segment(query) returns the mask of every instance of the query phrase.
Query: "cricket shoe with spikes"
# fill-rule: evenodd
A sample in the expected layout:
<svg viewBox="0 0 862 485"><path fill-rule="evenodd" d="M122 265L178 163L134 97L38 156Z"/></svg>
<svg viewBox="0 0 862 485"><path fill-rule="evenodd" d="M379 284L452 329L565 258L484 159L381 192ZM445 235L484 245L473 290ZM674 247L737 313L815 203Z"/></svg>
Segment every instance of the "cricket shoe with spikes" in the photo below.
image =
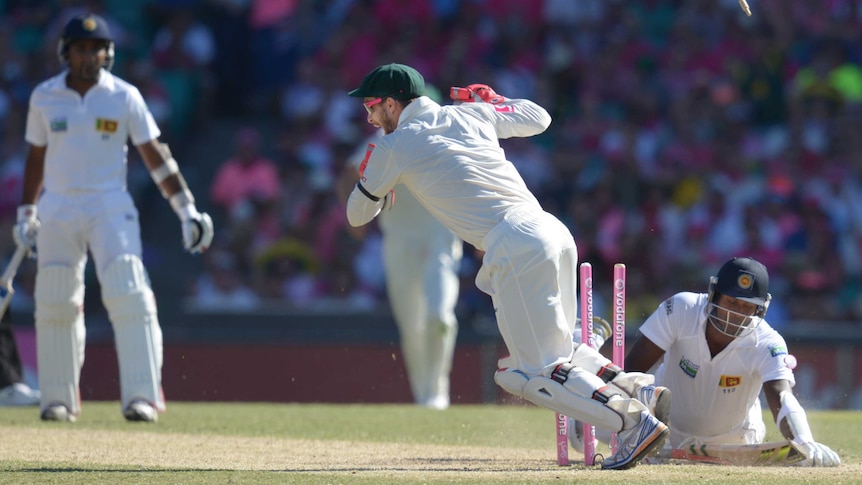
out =
<svg viewBox="0 0 862 485"><path fill-rule="evenodd" d="M650 413L663 423L668 424L670 416L671 391L667 388L662 386L649 385L638 388L635 398L649 408Z"/></svg>
<svg viewBox="0 0 862 485"><path fill-rule="evenodd" d="M602 469L619 470L635 467L639 461L663 445L669 433L669 428L646 410L642 410L640 416L640 420L637 425L625 430L620 431L617 435L618 443L616 452L602 462Z"/></svg>
<svg viewBox="0 0 862 485"><path fill-rule="evenodd" d="M15 406L36 406L40 404L40 391L31 389L28 385L21 383L16 383L0 389L0 407Z"/></svg>
<svg viewBox="0 0 862 485"><path fill-rule="evenodd" d="M76 420L76 416L72 414L66 406L58 403L47 405L41 412L41 420L46 421L69 422L73 422Z"/></svg>
<svg viewBox="0 0 862 485"><path fill-rule="evenodd" d="M646 406L650 413L663 423L668 424L669 420L671 396L671 392L668 388L661 386L650 385L639 388L635 394L635 398ZM576 451L583 453L585 448L584 438L583 423L574 419L569 417L567 422L569 442L571 447ZM608 443L611 441L608 433L601 430L596 430L598 441Z"/></svg>
<svg viewBox="0 0 862 485"><path fill-rule="evenodd" d="M156 422L158 418L157 412L150 403L144 400L135 400L128 405L124 411L124 416L128 421L143 422Z"/></svg>

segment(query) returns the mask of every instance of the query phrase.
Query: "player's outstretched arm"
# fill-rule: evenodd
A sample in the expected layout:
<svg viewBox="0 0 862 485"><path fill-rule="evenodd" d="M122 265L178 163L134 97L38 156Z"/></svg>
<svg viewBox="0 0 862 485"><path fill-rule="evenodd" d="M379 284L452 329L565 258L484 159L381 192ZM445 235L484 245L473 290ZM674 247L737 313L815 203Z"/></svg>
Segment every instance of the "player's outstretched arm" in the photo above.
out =
<svg viewBox="0 0 862 485"><path fill-rule="evenodd" d="M515 137L530 137L544 132L551 124L551 116L545 109L530 100L522 99L510 99L496 93L490 86L483 84L472 84L464 88L454 86L450 88L450 97L456 105L464 103L476 103L492 105L487 109L495 126L498 138L503 139Z"/></svg>
<svg viewBox="0 0 862 485"><path fill-rule="evenodd" d="M181 221L184 248L191 253L203 253L210 245L214 235L214 230L211 218L207 213L201 213L197 211L194 198L183 177L176 161L171 154L167 145L161 143L157 140L152 140L136 146L154 181Z"/></svg>
<svg viewBox="0 0 862 485"><path fill-rule="evenodd" d="M625 359L624 369L629 372L647 372L663 357L665 352L657 345L644 335L640 335L627 355Z"/></svg>
<svg viewBox="0 0 862 485"><path fill-rule="evenodd" d="M825 445L815 441L808 422L806 413L792 392L789 380L776 380L764 383L763 387L765 396L775 419L776 423L782 435L798 444L807 459L796 464L800 466L815 466L832 467L840 465L841 461L837 453Z"/></svg>

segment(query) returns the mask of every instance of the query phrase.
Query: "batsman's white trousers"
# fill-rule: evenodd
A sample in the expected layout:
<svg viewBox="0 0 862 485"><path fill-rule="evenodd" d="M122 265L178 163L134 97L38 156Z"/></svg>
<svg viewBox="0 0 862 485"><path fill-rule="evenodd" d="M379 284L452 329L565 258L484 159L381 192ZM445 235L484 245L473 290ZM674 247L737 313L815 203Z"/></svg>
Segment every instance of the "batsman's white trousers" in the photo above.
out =
<svg viewBox="0 0 862 485"><path fill-rule="evenodd" d="M574 351L573 332L577 311L577 250L575 242L567 227L550 213L531 211L514 212L489 232L482 244L485 250L483 264L476 277L476 287L491 296L499 329L516 368L528 375L549 377L556 366L571 361Z"/></svg>
<svg viewBox="0 0 862 485"><path fill-rule="evenodd" d="M83 273L87 260L88 248L93 257L99 281L104 283L106 271L117 260L140 260L142 252L138 214L130 195L124 191L108 192L44 193L38 203L41 226L37 239L38 261L37 286L44 269L67 268L81 287L76 289L71 285L65 289L71 300L73 293L83 293ZM84 342L56 342L57 335L70 335L56 332L40 331L40 327L47 328L40 320L40 307L45 304L36 298L37 351L40 346L46 350L60 346L72 346L71 352L78 356L77 362L63 362L44 351L40 358L39 379L56 383L58 374L76 388L83 360ZM152 360L157 363L159 375L161 363L161 338L155 341L156 348L149 342L134 343L130 345L124 343L123 347L133 347L136 355L156 354ZM55 396L42 392L42 407L57 402L67 405L74 414L79 413L79 402L69 402L65 394ZM157 395L137 396L149 400L158 408L163 408L160 377L156 376L157 381L149 387L159 389ZM158 322L154 314L146 318L142 316L140 324L147 326L160 335ZM144 278L145 286L140 293L142 301L152 297L148 281ZM127 351L117 353L121 369L130 357ZM70 327L77 324L71 317L68 322L62 322ZM109 312L114 312L110 305L106 302ZM51 322L53 328L61 322ZM73 367L70 372L63 367Z"/></svg>

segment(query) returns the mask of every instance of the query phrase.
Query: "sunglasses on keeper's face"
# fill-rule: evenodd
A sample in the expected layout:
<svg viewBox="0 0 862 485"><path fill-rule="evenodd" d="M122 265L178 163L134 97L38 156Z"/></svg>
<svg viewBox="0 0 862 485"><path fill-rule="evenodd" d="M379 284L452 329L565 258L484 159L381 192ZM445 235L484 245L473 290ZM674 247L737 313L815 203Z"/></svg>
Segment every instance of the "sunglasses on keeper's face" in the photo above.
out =
<svg viewBox="0 0 862 485"><path fill-rule="evenodd" d="M379 97L365 102L363 102L363 105L369 115L372 113L372 107L382 102L383 98Z"/></svg>

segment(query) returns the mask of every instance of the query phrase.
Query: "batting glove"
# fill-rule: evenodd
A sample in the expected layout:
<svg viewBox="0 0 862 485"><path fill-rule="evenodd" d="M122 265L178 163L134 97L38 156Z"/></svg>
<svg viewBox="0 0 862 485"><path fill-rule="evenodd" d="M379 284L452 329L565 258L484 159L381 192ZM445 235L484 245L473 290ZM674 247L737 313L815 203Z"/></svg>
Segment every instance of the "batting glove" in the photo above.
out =
<svg viewBox="0 0 862 485"><path fill-rule="evenodd" d="M191 253L201 253L207 250L211 243L214 236L214 229L211 217L206 213L199 213L193 203L190 203L174 208L181 221L182 235L184 248Z"/></svg>
<svg viewBox="0 0 862 485"><path fill-rule="evenodd" d="M191 211L188 218L182 220L182 231L184 247L187 251L193 254L205 252L211 244L214 236L214 229L211 217L206 213L198 213L194 207L190 207Z"/></svg>
<svg viewBox="0 0 862 485"><path fill-rule="evenodd" d="M797 462L796 466L831 467L835 467L840 465L841 461L837 453L832 450L827 446L816 442L810 441L799 445L807 459Z"/></svg>
<svg viewBox="0 0 862 485"><path fill-rule="evenodd" d="M483 84L471 84L465 88L459 87L450 87L450 98L457 104L463 102L486 102L492 104L499 104L504 102L506 98L494 92L494 90L487 85Z"/></svg>
<svg viewBox="0 0 862 485"><path fill-rule="evenodd" d="M37 217L37 206L33 204L26 204L18 207L17 212L17 221L13 228L13 238L17 246L27 248L27 256L31 258L36 258L36 243L38 232L40 228L40 222Z"/></svg>

